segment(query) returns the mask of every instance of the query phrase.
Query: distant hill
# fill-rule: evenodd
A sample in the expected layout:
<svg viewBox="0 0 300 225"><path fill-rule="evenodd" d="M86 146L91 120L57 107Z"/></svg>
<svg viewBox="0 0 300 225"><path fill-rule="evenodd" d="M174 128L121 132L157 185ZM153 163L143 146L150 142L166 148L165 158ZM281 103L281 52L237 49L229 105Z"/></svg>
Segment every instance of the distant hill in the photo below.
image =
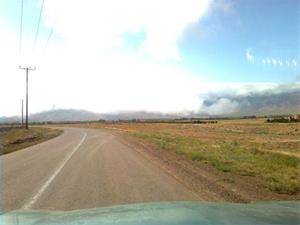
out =
<svg viewBox="0 0 300 225"><path fill-rule="evenodd" d="M0 123L16 123L20 122L20 117L14 116L10 117L0 117Z"/></svg>
<svg viewBox="0 0 300 225"><path fill-rule="evenodd" d="M54 110L44 111L42 112L30 115L30 121L38 122L47 121L55 122L74 121L85 121L98 120L100 119L100 115L101 114L92 112L85 110L65 109L58 109Z"/></svg>
<svg viewBox="0 0 300 225"><path fill-rule="evenodd" d="M139 111L128 111L124 112L112 113L103 114L91 112L86 110L66 109L59 109L53 110L45 111L33 114L32 113L29 117L30 122L46 122L44 121L53 122L57 122L80 121L86 121L109 120L117 120L144 119L157 119L161 118L164 119L179 118L179 116L171 114L155 113L151 112ZM11 117L0 117L0 123L14 123L20 121L20 117L15 116Z"/></svg>
<svg viewBox="0 0 300 225"><path fill-rule="evenodd" d="M196 117L234 117L254 115L260 116L267 115L298 114L300 114L300 89L285 89L275 92L249 93L245 95L238 95L234 93L211 93L202 97L204 101L202 105L197 112L191 112L172 114L173 113L166 114L157 112L135 111L124 111L113 113L104 113L104 114L92 112L84 110L68 109L58 109L36 113L29 116L29 120L32 122L40 122L47 121L56 122L79 121L115 120L147 119L170 119ZM0 117L0 123L14 123L20 121L20 117L15 116L11 117Z"/></svg>
<svg viewBox="0 0 300 225"><path fill-rule="evenodd" d="M56 109L58 110L53 110L45 111L33 114L30 114L29 118L30 122L42 122L46 121L55 122L78 121L84 121L99 120L101 116L99 113L96 113L84 110L66 109ZM0 117L0 123L11 123L15 122L20 121L20 117L19 117L13 116L15 117Z"/></svg>
<svg viewBox="0 0 300 225"><path fill-rule="evenodd" d="M122 112L113 113L101 114L101 118L107 120L123 120L142 119L171 119L180 118L180 115L182 114L172 114L170 113L168 114L156 112L137 111L120 111Z"/></svg>

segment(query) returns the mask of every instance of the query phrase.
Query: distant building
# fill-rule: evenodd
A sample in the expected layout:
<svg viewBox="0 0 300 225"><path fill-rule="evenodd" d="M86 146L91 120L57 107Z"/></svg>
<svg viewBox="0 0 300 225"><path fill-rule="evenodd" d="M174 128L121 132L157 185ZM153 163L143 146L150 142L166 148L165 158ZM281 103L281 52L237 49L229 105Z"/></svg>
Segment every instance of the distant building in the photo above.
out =
<svg viewBox="0 0 300 225"><path fill-rule="evenodd" d="M289 121L294 122L300 122L300 114L295 114L297 115L292 115L288 117Z"/></svg>
<svg viewBox="0 0 300 225"><path fill-rule="evenodd" d="M273 118L269 118L265 121L268 122L272 122L270 123L275 122L287 123L292 122L300 122L300 114L294 114L296 115L284 116L277 116Z"/></svg>

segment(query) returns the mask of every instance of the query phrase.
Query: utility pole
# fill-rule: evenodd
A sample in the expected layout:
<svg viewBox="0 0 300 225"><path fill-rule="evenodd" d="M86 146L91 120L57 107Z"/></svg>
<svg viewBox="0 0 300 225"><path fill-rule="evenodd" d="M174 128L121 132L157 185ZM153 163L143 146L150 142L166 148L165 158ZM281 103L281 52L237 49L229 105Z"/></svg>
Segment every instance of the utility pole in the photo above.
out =
<svg viewBox="0 0 300 225"><path fill-rule="evenodd" d="M28 71L30 70L34 70L37 68L33 67L23 67L19 66L19 70L20 69L26 70L26 111L25 124L26 122L25 126L27 130L28 128Z"/></svg>
<svg viewBox="0 0 300 225"><path fill-rule="evenodd" d="M21 111L22 110L21 115L22 119L21 117L21 127L23 128L24 123L23 116L23 98L22 100L22 105L21 109L22 107Z"/></svg>

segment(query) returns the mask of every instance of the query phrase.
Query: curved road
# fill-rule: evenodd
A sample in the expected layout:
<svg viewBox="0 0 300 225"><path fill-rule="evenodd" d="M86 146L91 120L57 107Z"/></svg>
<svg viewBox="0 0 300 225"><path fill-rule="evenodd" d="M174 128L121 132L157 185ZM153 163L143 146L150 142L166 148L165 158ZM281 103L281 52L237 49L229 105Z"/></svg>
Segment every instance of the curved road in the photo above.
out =
<svg viewBox="0 0 300 225"><path fill-rule="evenodd" d="M1 201L1 210L26 209L39 209L70 210L142 202L198 200L196 196L174 178L153 164L121 141L119 136L99 130L72 128L64 128L64 133L58 137L43 143L12 153L0 157L1 169L1 187L0 191Z"/></svg>

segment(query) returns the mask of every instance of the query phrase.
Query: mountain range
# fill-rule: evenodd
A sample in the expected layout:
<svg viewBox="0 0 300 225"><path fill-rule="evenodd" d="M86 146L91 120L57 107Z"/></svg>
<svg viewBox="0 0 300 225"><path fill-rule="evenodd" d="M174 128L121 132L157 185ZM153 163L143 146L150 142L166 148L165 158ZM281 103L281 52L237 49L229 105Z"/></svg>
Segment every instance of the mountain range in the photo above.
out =
<svg viewBox="0 0 300 225"><path fill-rule="evenodd" d="M29 115L29 121L34 122L42 122L46 121L53 122L81 121L116 120L145 119L173 119L185 117L223 117L221 116L230 117L247 116L254 115L258 116L271 115L294 114L300 114L300 88L294 88L283 86L275 92L248 93L245 95L241 95L234 93L210 93L204 96L200 96L203 101L201 107L195 112L167 113L140 111L124 111L112 113L96 113L85 110L69 109L58 109L41 112ZM0 123L13 123L20 122L20 116L13 116L11 117L0 117Z"/></svg>

